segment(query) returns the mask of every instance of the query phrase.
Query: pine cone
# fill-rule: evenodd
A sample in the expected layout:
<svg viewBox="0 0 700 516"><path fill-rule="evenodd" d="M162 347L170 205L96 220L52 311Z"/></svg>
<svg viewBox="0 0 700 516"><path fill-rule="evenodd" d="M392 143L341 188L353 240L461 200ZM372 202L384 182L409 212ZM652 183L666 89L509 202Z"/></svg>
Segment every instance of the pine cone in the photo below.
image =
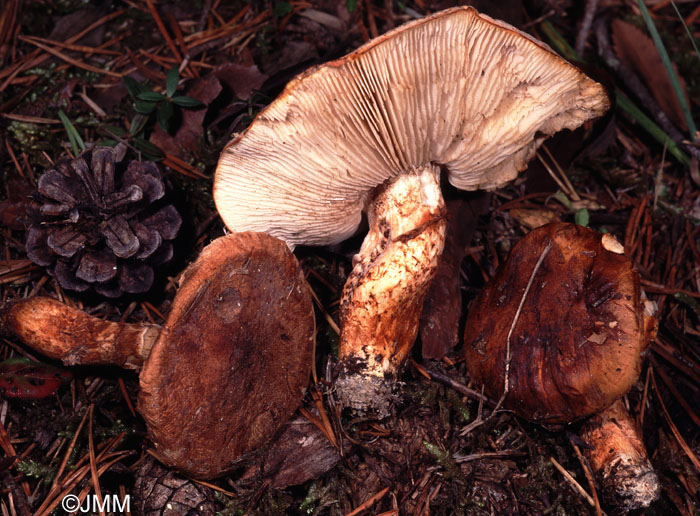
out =
<svg viewBox="0 0 700 516"><path fill-rule="evenodd" d="M27 232L26 249L28 257L35 263L46 268L63 288L76 291L85 291L92 287L100 294L109 297L117 297L125 293L143 293L151 288L154 278L154 267L170 260L173 254L172 242L181 226L181 217L173 205L163 203L165 188L159 168L152 162L131 161L125 170L115 163L116 152L110 147L96 147L84 152L76 159L62 158L40 177L35 198L41 205L34 223Z"/></svg>

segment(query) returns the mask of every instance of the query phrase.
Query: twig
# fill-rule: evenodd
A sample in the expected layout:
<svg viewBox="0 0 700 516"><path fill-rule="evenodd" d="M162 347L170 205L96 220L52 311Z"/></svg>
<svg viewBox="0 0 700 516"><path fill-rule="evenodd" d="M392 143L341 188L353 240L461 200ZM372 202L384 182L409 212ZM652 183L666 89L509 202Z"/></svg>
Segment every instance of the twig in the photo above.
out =
<svg viewBox="0 0 700 516"><path fill-rule="evenodd" d="M168 33L164 23L163 22L154 5L152 0L146 0L146 3L149 10L154 19L155 22L169 49L174 57L180 62L182 59L172 39Z"/></svg>
<svg viewBox="0 0 700 516"><path fill-rule="evenodd" d="M644 287L645 291L653 293L666 294L666 295L683 294L689 296L689 297L700 298L700 293L690 291L682 289L670 288L665 286L645 279L641 279L640 282Z"/></svg>
<svg viewBox="0 0 700 516"><path fill-rule="evenodd" d="M585 11L581 26L575 42L575 51L581 56L583 56L586 42L588 38L593 21L596 13L599 0L587 0L586 2Z"/></svg>
<svg viewBox="0 0 700 516"><path fill-rule="evenodd" d="M369 498L354 510L346 514L345 516L354 516L367 509L372 506L375 502L379 501L389 490L389 487L386 487L374 495Z"/></svg>
<svg viewBox="0 0 700 516"><path fill-rule="evenodd" d="M482 417L484 400L480 397L477 412L477 416L474 421L473 421L462 429L459 433L460 436L463 437L471 432L471 431L485 423L488 420ZM482 385L482 397L483 395L483 383Z"/></svg>
<svg viewBox="0 0 700 516"><path fill-rule="evenodd" d="M20 35L18 39L31 43L36 41L51 46L79 52L89 55L96 54L100 54L118 56L122 54L118 51L108 50L106 48L85 46L48 39L35 36L24 36Z"/></svg>
<svg viewBox="0 0 700 516"><path fill-rule="evenodd" d="M582 454L578 445L570 439L573 448L580 463L585 475L592 493L592 498L594 502L594 506L597 516L602 516L602 511L595 486L595 483L591 471Z"/></svg>
<svg viewBox="0 0 700 516"><path fill-rule="evenodd" d="M467 455L453 454L452 458L457 463L461 463L484 459L485 458L493 458L519 456L525 456L528 454L519 450L500 450L502 451L476 453Z"/></svg>
<svg viewBox="0 0 700 516"><path fill-rule="evenodd" d="M509 330L506 341L506 359L505 368L504 391L494 409L492 415L497 412L507 396L509 389L509 376L511 356L510 353L510 340L531 287L534 281L535 276L552 246L552 242L550 241L540 255L535 265L531 274Z"/></svg>
<svg viewBox="0 0 700 516"><path fill-rule="evenodd" d="M439 382L450 387L461 394L479 401L495 406L495 403L486 396L475 390L471 389L447 376L429 369L422 365L421 368L429 375L431 379ZM419 365L412 360L412 361L417 367Z"/></svg>
<svg viewBox="0 0 700 516"><path fill-rule="evenodd" d="M656 372L660 377L665 385L697 427L700 428L700 417L696 414L691 406L685 399L676 387L672 380L661 365L651 356L648 358L653 366L653 372ZM648 371L652 371L651 367Z"/></svg>
<svg viewBox="0 0 700 516"><path fill-rule="evenodd" d="M550 461L555 467L578 493L593 507L595 507L595 503L593 499L564 467L560 464L552 457L550 457ZM606 514L601 509L601 514L604 515Z"/></svg>
<svg viewBox="0 0 700 516"><path fill-rule="evenodd" d="M88 425L88 446L90 470L92 483L95 494L100 507L103 507L103 500L99 480L99 476L97 470L97 464L94 444L93 435L93 426L94 404L90 404L88 411L89 416ZM104 516L104 510L100 509L100 516Z"/></svg>
<svg viewBox="0 0 700 516"><path fill-rule="evenodd" d="M687 443L673 421L667 409L657 385L656 382L654 373L652 371L651 376L652 384L666 421L678 443L696 469L700 474L700 459L695 454L692 449Z"/></svg>
<svg viewBox="0 0 700 516"><path fill-rule="evenodd" d="M43 50L67 63L79 68L99 74L112 76L113 77L121 78L122 74L99 68L92 66L72 58L53 48L38 41L21 36L18 38Z"/></svg>
<svg viewBox="0 0 700 516"><path fill-rule="evenodd" d="M546 145L542 145L542 149L547 155L554 165L558 172L562 180L566 186L565 193L574 201L580 201L581 198L576 191L573 185L569 179L566 173Z"/></svg>

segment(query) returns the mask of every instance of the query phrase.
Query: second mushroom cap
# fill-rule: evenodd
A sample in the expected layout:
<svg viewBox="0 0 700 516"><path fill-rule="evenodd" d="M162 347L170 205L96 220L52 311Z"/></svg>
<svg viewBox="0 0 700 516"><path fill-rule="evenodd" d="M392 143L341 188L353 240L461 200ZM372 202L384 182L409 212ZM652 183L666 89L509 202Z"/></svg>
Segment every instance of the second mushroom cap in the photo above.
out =
<svg viewBox="0 0 700 516"><path fill-rule="evenodd" d="M628 258L619 253L621 246L609 236L575 224L551 223L533 230L514 246L507 259L473 303L466 322L464 339L467 364L471 378L478 383L483 383L488 394L497 400L503 391L508 341L510 344L509 392L504 405L531 420L541 423L567 423L599 412L626 393L639 376L643 352L648 346L655 327L655 320L642 298L638 274ZM532 275L531 288L525 294ZM536 268L541 255L542 263Z"/></svg>

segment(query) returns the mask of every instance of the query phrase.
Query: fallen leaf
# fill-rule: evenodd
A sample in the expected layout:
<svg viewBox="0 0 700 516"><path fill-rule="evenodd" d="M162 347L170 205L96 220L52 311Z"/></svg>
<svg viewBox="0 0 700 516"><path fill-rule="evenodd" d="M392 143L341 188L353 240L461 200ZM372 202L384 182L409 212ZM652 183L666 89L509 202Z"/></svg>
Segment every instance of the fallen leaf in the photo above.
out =
<svg viewBox="0 0 700 516"><path fill-rule="evenodd" d="M615 51L619 59L623 61L637 72L663 111L681 130L687 130L685 119L679 102L655 44L649 36L636 26L618 19L614 19L611 24L612 37ZM674 64L674 70L679 79L687 103L688 99L684 81L679 74Z"/></svg>
<svg viewBox="0 0 700 516"><path fill-rule="evenodd" d="M57 391L61 384L71 379L73 374L65 370L39 362L35 362L24 357L16 357L0 362L0 395L6 398L25 399L35 399L44 398L52 395Z"/></svg>
<svg viewBox="0 0 700 516"><path fill-rule="evenodd" d="M297 416L286 424L279 438L268 452L263 469L265 477L270 478L272 488L283 488L288 486L299 485L318 477L332 468L340 461L340 455L319 429L303 416Z"/></svg>
<svg viewBox="0 0 700 516"><path fill-rule="evenodd" d="M239 100L247 100L254 90L259 90L266 79L267 75L261 73L255 64L248 66L235 63L229 63L216 67L211 73L218 78L224 86L228 87Z"/></svg>
<svg viewBox="0 0 700 516"><path fill-rule="evenodd" d="M560 221L559 217L557 213L551 210L545 209L511 209L509 212L510 216L521 224L530 229L534 229L551 222Z"/></svg>
<svg viewBox="0 0 700 516"><path fill-rule="evenodd" d="M467 247L471 240L479 215L485 213L488 208L490 196L480 192L468 200L461 198L447 201L448 223L445 247L425 300L420 322L420 333L422 345L422 356L426 359L439 359L459 343L462 300L459 279L461 265Z"/></svg>

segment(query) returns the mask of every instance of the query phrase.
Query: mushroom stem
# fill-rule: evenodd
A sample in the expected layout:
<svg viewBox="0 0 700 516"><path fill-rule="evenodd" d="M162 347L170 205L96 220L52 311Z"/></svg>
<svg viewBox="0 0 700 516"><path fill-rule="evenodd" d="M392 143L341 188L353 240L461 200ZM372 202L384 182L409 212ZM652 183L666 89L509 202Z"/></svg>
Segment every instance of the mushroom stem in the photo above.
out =
<svg viewBox="0 0 700 516"><path fill-rule="evenodd" d="M660 486L658 478L650 462L638 428L621 400L617 400L610 407L588 419L581 429L581 437L591 445L592 449L586 449L585 453L602 488L603 500L625 511L647 507L659 496Z"/></svg>
<svg viewBox="0 0 700 516"><path fill-rule="evenodd" d="M62 361L65 365L116 365L131 369L139 369L148 356L160 332L160 327L155 325L110 322L89 315L83 311L69 306L50 298L37 297L16 301L0 313L0 333L17 337L20 341L46 356Z"/></svg>
<svg viewBox="0 0 700 516"><path fill-rule="evenodd" d="M368 213L369 231L358 254L353 259L354 266L343 291L340 310L341 330L339 353L342 369L336 384L342 404L360 411L372 410L381 416L388 414L392 404L396 376L416 338L424 298L443 249L446 229L445 206L439 186L439 169L431 164L400 175L384 184L369 205Z"/></svg>

